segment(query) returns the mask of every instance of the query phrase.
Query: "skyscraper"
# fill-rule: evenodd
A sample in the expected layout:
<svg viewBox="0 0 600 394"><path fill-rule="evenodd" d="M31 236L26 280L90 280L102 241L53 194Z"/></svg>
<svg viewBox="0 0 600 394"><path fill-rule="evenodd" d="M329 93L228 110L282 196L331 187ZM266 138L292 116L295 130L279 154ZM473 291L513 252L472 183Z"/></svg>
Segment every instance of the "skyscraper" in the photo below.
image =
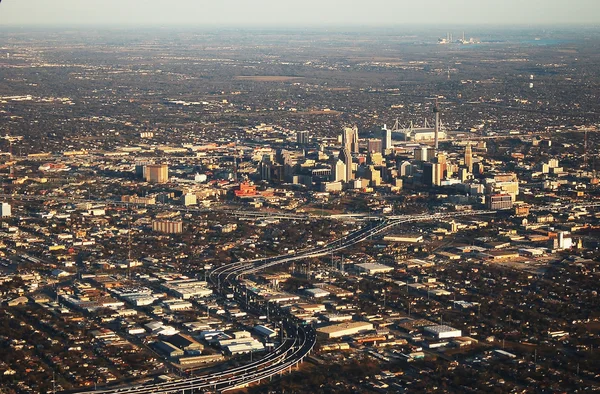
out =
<svg viewBox="0 0 600 394"><path fill-rule="evenodd" d="M400 177L401 176L407 176L412 175L412 164L408 161L403 161L403 162L399 164Z"/></svg>
<svg viewBox="0 0 600 394"><path fill-rule="evenodd" d="M343 161L339 160L335 161L332 165L331 178L332 181L336 182L340 181L345 182L346 180L347 173L346 172L346 166Z"/></svg>
<svg viewBox="0 0 600 394"><path fill-rule="evenodd" d="M416 147L414 151L414 159L418 161L428 161L429 157L428 158L429 149L426 147Z"/></svg>
<svg viewBox="0 0 600 394"><path fill-rule="evenodd" d="M288 151L283 151L282 155L283 165L284 174L284 178L286 182L289 181L294 174L294 163L293 156L292 152Z"/></svg>
<svg viewBox="0 0 600 394"><path fill-rule="evenodd" d="M308 144L309 140L309 132L307 131L298 131L296 134L297 144L300 145L304 145Z"/></svg>
<svg viewBox="0 0 600 394"><path fill-rule="evenodd" d="M359 153L359 148L358 127L356 126L351 127L346 127L342 135L342 143L343 147L347 147L351 153Z"/></svg>
<svg viewBox="0 0 600 394"><path fill-rule="evenodd" d="M264 154L263 158L260 163L259 167L260 175L262 180L270 181L271 179L271 171L272 163L269 156Z"/></svg>
<svg viewBox="0 0 600 394"><path fill-rule="evenodd" d="M471 146L469 142L465 149L464 160L465 166L468 170L471 174L473 170L472 151Z"/></svg>
<svg viewBox="0 0 600 394"><path fill-rule="evenodd" d="M375 169L375 167L371 165L367 169L366 173L367 177L370 181L371 186L379 186L381 183L381 173L379 169Z"/></svg>
<svg viewBox="0 0 600 394"><path fill-rule="evenodd" d="M393 145L392 144L392 131L388 129L387 128L385 124L382 129L382 139L381 137L383 153L384 152L385 154L387 150L392 149Z"/></svg>
<svg viewBox="0 0 600 394"><path fill-rule="evenodd" d="M383 148L382 141L378 139L368 139L367 142L367 149L369 153L375 152L380 153L381 153L386 150L384 149Z"/></svg>
<svg viewBox="0 0 600 394"><path fill-rule="evenodd" d="M147 182L158 183L164 183L168 182L168 164L150 164L146 166L145 176Z"/></svg>
<svg viewBox="0 0 600 394"><path fill-rule="evenodd" d="M438 152L435 161L436 163L440 164L441 168L441 179L445 179L447 171L447 162L445 154L442 152Z"/></svg>
<svg viewBox="0 0 600 394"><path fill-rule="evenodd" d="M434 185L438 186L441 185L441 165L437 163L425 163L423 167L422 179L422 183L426 185Z"/></svg>
<svg viewBox="0 0 600 394"><path fill-rule="evenodd" d="M350 181L354 179L353 174L352 161L352 157L350 149L348 147L344 147L340 153L339 158L345 165L346 167L346 181Z"/></svg>

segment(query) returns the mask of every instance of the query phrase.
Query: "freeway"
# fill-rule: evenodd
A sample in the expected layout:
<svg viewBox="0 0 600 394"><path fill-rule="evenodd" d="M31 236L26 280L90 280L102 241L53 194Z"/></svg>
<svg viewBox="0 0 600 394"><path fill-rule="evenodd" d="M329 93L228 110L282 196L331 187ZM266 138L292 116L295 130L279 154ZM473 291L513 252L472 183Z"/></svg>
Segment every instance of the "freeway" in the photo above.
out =
<svg viewBox="0 0 600 394"><path fill-rule="evenodd" d="M380 234L398 225L411 222L438 220L442 220L465 216L487 215L496 213L496 211L486 210L474 211L428 214L391 216L375 221L368 222L365 226L343 237L330 242L320 247L311 247L289 254L236 262L231 264L215 268L209 275L211 282L220 288L221 284L236 279L243 275L260 271L273 266L309 258L325 256L335 252L340 251L364 241L372 237Z"/></svg>
<svg viewBox="0 0 600 394"><path fill-rule="evenodd" d="M302 362L314 348L316 341L316 334L312 327L296 325L287 321L282 324L285 331L285 338L280 346L261 359L255 362L223 371L186 379L169 382L137 386L81 392L79 393L113 394L125 393L130 394L175 393L188 391L190 393L208 391L224 392L230 390L276 376L290 370Z"/></svg>
<svg viewBox="0 0 600 394"><path fill-rule="evenodd" d="M313 257L321 257L350 247L404 223L437 220L443 220L466 216L488 215L498 213L493 210L478 210L474 211L468 211L428 214L406 215L394 215L379 217L371 217L365 226L345 236L320 247L309 247L290 254L241 261L216 268L208 274L211 282L219 288L222 283L238 278L243 275L253 273L277 265ZM573 203L566 205L537 207L531 210L548 210L565 211L571 209L579 209L592 208L600 206L600 202Z"/></svg>

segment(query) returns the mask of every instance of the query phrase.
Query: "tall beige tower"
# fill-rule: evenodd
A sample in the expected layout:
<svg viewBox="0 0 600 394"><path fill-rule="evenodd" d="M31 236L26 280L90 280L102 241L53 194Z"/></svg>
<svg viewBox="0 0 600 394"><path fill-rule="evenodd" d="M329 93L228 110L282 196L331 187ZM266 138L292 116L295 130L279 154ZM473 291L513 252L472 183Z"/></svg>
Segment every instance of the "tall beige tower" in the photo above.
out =
<svg viewBox="0 0 600 394"><path fill-rule="evenodd" d="M472 150L470 143L468 143L465 149L464 160L465 165L470 173L472 173L473 169Z"/></svg>
<svg viewBox="0 0 600 394"><path fill-rule="evenodd" d="M359 146L358 129L357 125L352 127L345 128L342 137L342 147L345 148L347 147L351 153L359 153Z"/></svg>
<svg viewBox="0 0 600 394"><path fill-rule="evenodd" d="M145 174L147 182L158 183L164 183L168 182L168 164L150 164L146 166L146 170Z"/></svg>
<svg viewBox="0 0 600 394"><path fill-rule="evenodd" d="M345 164L346 168L346 181L350 181L354 179L353 172L352 159L352 155L350 150L348 147L344 147L340 153L339 160L340 160Z"/></svg>
<svg viewBox="0 0 600 394"><path fill-rule="evenodd" d="M344 162L340 160L337 160L332 166L332 175L331 180L334 181L340 181L345 182L347 179L346 166Z"/></svg>

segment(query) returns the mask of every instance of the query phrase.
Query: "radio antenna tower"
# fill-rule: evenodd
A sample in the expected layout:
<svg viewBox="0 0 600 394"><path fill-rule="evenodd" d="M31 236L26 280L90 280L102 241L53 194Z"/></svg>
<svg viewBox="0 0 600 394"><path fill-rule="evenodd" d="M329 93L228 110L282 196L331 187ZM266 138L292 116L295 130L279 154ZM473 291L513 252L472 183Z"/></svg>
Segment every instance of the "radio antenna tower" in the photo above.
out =
<svg viewBox="0 0 600 394"><path fill-rule="evenodd" d="M433 109L433 111L435 115L435 127L434 144L435 154L437 154L439 146L439 111L438 98L436 98L435 101L435 105Z"/></svg>

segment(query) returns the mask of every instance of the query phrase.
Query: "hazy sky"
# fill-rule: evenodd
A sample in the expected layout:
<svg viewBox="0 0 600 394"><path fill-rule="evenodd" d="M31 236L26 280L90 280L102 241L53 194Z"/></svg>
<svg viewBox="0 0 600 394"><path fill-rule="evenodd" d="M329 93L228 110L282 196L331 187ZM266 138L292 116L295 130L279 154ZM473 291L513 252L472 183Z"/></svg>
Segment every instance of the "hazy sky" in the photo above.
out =
<svg viewBox="0 0 600 394"><path fill-rule="evenodd" d="M600 24L600 0L3 0L0 6L0 26L15 25L65 25L88 24L167 25L180 24L201 26L214 25L233 26L237 25L268 26L303 25L353 25L445 24Z"/></svg>

